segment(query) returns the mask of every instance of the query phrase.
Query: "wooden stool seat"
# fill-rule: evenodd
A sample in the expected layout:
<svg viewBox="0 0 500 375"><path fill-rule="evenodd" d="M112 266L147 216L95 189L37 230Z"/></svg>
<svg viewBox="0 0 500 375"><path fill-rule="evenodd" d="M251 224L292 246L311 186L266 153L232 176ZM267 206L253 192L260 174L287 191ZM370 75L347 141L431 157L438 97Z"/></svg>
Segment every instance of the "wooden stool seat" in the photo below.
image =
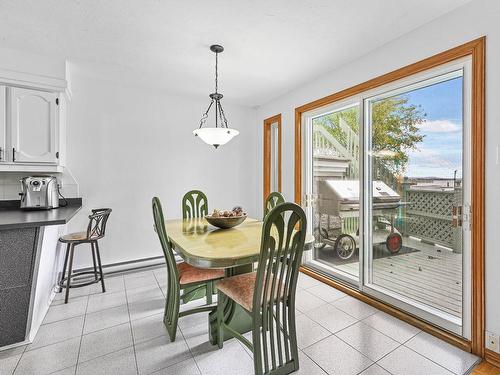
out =
<svg viewBox="0 0 500 375"><path fill-rule="evenodd" d="M87 237L87 232L74 232L76 233L71 233L64 235L59 238L59 241L64 243L88 241L92 240Z"/></svg>
<svg viewBox="0 0 500 375"><path fill-rule="evenodd" d="M99 248L98 240L104 237L105 233L106 225L109 216L112 210L107 208L94 209L89 217L89 223L86 232L76 232L67 234L60 237L59 242L68 244L67 246L62 274L58 284L62 288L66 288L65 297L65 303L68 302L70 288L74 288L86 286L95 283L101 282L103 294L105 291L105 287ZM72 272L74 251L75 246L85 243L89 243L91 246L93 265L93 271L77 272ZM81 281L82 277L86 275L94 275L93 279ZM77 283L71 283L74 278L78 278Z"/></svg>

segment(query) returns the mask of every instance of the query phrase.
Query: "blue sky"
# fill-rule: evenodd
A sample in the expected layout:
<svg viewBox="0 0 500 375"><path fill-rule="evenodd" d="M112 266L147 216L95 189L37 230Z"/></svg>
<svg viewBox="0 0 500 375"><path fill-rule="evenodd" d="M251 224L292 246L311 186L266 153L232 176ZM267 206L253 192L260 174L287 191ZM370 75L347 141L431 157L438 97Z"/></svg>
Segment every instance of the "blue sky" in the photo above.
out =
<svg viewBox="0 0 500 375"><path fill-rule="evenodd" d="M434 177L453 178L454 170L458 170L457 176L461 177L462 171L462 76L450 80L416 90L406 94L410 103L421 106L426 115L425 121L420 127L421 134L425 136L422 142L417 145L418 150L410 152L408 165L405 175L411 177Z"/></svg>

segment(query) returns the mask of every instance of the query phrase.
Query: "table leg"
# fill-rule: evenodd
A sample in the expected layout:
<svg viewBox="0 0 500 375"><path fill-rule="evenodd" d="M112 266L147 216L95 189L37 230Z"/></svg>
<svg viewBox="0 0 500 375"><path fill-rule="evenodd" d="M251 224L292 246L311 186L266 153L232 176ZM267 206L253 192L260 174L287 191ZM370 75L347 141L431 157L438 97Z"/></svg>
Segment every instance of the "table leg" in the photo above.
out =
<svg viewBox="0 0 500 375"><path fill-rule="evenodd" d="M242 307L237 304L229 298L225 298L224 303L224 320L226 325L228 325L239 333L244 333L249 332L252 328L252 320L248 313L245 312ZM217 313L218 312L214 311L210 313L208 318L209 322L209 338L212 345L216 345L218 336ZM226 277L232 276L245 273L252 272L252 264L249 264L226 269ZM233 337L228 331L224 331L224 340L227 340Z"/></svg>

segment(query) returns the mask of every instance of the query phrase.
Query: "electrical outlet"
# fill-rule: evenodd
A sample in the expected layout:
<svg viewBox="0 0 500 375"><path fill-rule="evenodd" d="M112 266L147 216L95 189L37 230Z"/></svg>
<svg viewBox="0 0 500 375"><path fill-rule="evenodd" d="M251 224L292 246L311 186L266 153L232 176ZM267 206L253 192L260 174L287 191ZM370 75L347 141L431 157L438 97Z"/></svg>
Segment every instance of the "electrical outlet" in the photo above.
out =
<svg viewBox="0 0 500 375"><path fill-rule="evenodd" d="M493 351L497 353L500 353L499 340L499 335L491 332L486 331L486 348Z"/></svg>

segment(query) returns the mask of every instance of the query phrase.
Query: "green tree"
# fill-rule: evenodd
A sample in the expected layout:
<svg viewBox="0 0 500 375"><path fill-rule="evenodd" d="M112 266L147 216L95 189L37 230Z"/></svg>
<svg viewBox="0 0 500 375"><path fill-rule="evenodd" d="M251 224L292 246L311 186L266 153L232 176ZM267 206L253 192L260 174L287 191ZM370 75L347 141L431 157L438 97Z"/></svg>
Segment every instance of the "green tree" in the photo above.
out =
<svg viewBox="0 0 500 375"><path fill-rule="evenodd" d="M408 161L408 154L410 150L415 150L424 137L420 132L418 125L422 123L426 116L421 107L410 103L407 96L396 96L374 102L372 108L372 127L373 131L372 144L374 155L388 169L395 174L399 174L405 171ZM342 145L346 146L346 136L340 125L341 118L356 134L359 134L359 115L358 106L349 108L314 119L314 124L323 125Z"/></svg>

